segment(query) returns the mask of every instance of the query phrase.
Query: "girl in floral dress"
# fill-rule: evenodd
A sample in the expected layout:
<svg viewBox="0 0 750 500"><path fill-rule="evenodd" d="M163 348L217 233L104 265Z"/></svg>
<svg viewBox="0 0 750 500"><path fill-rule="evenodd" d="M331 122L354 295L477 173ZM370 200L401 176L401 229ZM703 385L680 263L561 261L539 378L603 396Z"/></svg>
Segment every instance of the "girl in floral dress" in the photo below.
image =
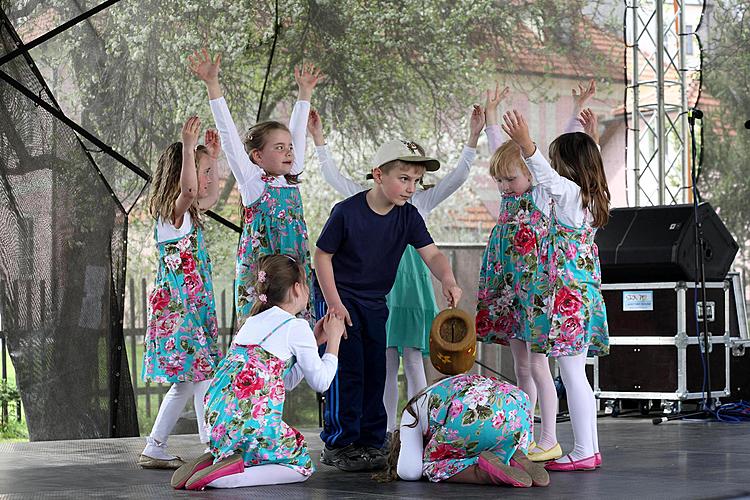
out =
<svg viewBox="0 0 750 500"><path fill-rule="evenodd" d="M224 488L298 482L306 480L315 470L303 435L282 420L285 392L295 387L304 376L313 390L323 392L328 388L337 371L340 339L344 332L343 319L329 314L320 320L312 331L306 320L294 317L308 306L309 290L303 265L292 256L271 255L262 257L258 262L257 301L226 355L219 365L206 397L206 423L211 429L210 452L186 464L175 472L171 483L174 488L202 489L206 486ZM317 346L327 342L326 353L320 358Z"/></svg>
<svg viewBox="0 0 750 500"><path fill-rule="evenodd" d="M294 256L305 268L308 279L312 279L307 227L305 222L297 177L302 173L306 138L306 127L312 92L322 75L313 65L306 65L294 71L299 90L298 99L292 111L289 127L275 121L260 122L250 128L245 137L241 139L223 96L219 80L220 54L213 58L204 49L189 56L191 71L206 83L212 111L230 168L237 182L243 205L243 227L237 254L234 298L238 326L243 324L257 298L255 283L258 258L270 254L286 254ZM300 314L313 325L312 301Z"/></svg>
<svg viewBox="0 0 750 500"><path fill-rule="evenodd" d="M533 436L531 415L528 396L518 388L493 378L474 374L459 374L439 381L421 392L408 402L402 414L400 429L393 433L390 452L384 472L376 475L376 479L389 481L395 479L415 481L424 477L433 482L445 481L481 484L505 484L518 487L545 486L549 485L549 476L542 466L529 461L525 453ZM450 356L467 356L466 351Z"/></svg>
<svg viewBox="0 0 750 500"><path fill-rule="evenodd" d="M546 275L539 278L546 282L547 290L534 299L540 303L550 321L549 331L532 331L531 350L557 357L566 391L576 447L569 454L546 464L547 469L558 471L593 470L601 464L596 427L596 412L594 396L585 374L586 354L603 355L608 353L608 332L605 307L600 290L600 270L597 247L594 241L595 230L608 221L610 196L598 145L596 116L587 108L580 117L586 133L576 132L563 134L550 145L551 167L530 139L528 127L522 115L516 111L505 113L503 129L521 149L527 166L541 187L554 201L546 247Z"/></svg>
<svg viewBox="0 0 750 500"><path fill-rule="evenodd" d="M214 131L206 131L206 146L196 147L201 124L197 117L191 117L182 128L182 141L170 145L159 159L152 183L149 206L151 215L156 219L155 234L159 263L155 286L149 297L148 320L145 338L142 374L144 381L172 384L161 404L146 446L139 458L139 464L145 468L177 468L184 463L178 458L166 452L167 439L189 398L193 396L201 442L209 442L203 421L203 398L219 357L217 342L217 326L211 275L211 263L205 245L199 211L209 208L213 181L212 171L216 171L216 160L220 152L218 137Z"/></svg>
<svg viewBox="0 0 750 500"><path fill-rule="evenodd" d="M531 443L529 457L533 461L544 461L558 458L563 454L556 435L557 393L546 356L532 351L530 341L535 332L547 332L550 327L549 319L537 298L547 291L546 268L546 250L543 246L549 231L549 216L552 200L542 186L533 184L531 175L523 160L519 147L512 141L501 142L501 135L497 117L497 108L507 89L500 95L497 86L494 91L488 91L486 109L488 143L493 155L490 161L490 173L496 180L502 195L498 221L491 234L483 257L479 280L476 323L478 341L510 346L514 362L514 369L518 386L530 396L532 412L538 401L541 415L541 431L536 442ZM586 88L573 89L574 112L566 127L567 131L581 128L577 117L585 102L596 91L593 79Z"/></svg>

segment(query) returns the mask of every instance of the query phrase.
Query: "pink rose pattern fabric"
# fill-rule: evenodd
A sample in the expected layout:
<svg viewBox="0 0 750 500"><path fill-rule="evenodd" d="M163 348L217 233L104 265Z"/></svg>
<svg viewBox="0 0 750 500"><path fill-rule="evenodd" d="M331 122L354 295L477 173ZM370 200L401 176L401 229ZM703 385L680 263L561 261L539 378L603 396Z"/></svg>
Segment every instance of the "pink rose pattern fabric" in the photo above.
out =
<svg viewBox="0 0 750 500"><path fill-rule="evenodd" d="M482 451L491 451L507 464L514 452L519 448L526 451L533 436L530 403L527 395L516 387L493 378L474 374L462 374L441 381L427 392L429 420L423 455L423 475L433 482L443 481L477 462L479 455Z"/></svg>
<svg viewBox="0 0 750 500"><path fill-rule="evenodd" d="M479 279L476 323L477 339L482 342L508 345L509 339L530 340L533 331L542 331L549 327L548 317L538 297L546 291L547 281L544 277L546 254L542 247L548 232L548 218L534 204L531 193L520 195L507 195L502 198L498 221L493 229L483 256Z"/></svg>
<svg viewBox="0 0 750 500"><path fill-rule="evenodd" d="M256 300L255 284L257 277L257 263L261 256L272 254L284 254L292 256L300 262L304 267L310 288L312 291L312 276L307 227L304 218L302 201L298 187L269 185L271 178L263 176L267 187L258 200L249 206L243 208L243 219L242 232L236 258L235 300L238 325L242 325L249 316L253 305ZM301 315L314 327L312 293L307 310Z"/></svg>
<svg viewBox="0 0 750 500"><path fill-rule="evenodd" d="M147 324L144 345L142 376L144 381L159 383L195 382L210 379L220 356L217 342L218 332L211 274L211 263L200 227L195 227L191 233L176 240L158 243L159 265L153 290L149 294Z"/></svg>
<svg viewBox="0 0 750 500"><path fill-rule="evenodd" d="M285 392L283 377L294 366L294 357L286 363L258 345L245 346L233 345L219 365L205 398L206 426L211 429L210 450L216 461L237 453L242 454L246 466L269 464L279 464L289 467L306 476L314 473L314 466L305 440L302 434L282 420Z"/></svg>
<svg viewBox="0 0 750 500"><path fill-rule="evenodd" d="M549 291L542 299L544 309L549 312L550 326L547 331L538 331L532 336L531 347L532 351L545 353L550 356L568 356L587 352L594 355L606 355L609 351L609 339L606 309L601 292L601 272L597 246L594 241L595 229L586 222L581 228L573 228L565 225L556 220L553 207L549 237L549 244L546 249L550 266L548 271Z"/></svg>

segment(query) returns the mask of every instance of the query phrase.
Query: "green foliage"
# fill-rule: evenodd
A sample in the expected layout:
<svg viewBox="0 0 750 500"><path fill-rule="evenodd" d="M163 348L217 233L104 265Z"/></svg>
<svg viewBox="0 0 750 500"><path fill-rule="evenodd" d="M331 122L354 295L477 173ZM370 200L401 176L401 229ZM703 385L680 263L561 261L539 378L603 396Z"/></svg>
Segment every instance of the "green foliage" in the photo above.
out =
<svg viewBox="0 0 750 500"><path fill-rule="evenodd" d="M750 131L743 128L743 122L750 117L750 63L750 0L733 1L723 0L715 3L711 38L706 45L704 68L704 87L711 97L719 100L719 105L715 106L712 100L707 102L704 125L704 171L699 186L707 200L719 211L721 217L740 245L740 254L736 263L743 269L748 269L748 235L750 231L750 205L746 202L750 197L750 185L747 181L750 153Z"/></svg>

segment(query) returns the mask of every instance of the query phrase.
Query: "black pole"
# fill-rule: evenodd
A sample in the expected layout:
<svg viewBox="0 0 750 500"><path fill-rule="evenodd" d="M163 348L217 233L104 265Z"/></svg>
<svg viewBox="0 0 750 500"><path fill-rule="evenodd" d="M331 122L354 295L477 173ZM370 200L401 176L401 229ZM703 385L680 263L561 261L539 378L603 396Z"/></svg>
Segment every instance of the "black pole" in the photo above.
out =
<svg viewBox="0 0 750 500"><path fill-rule="evenodd" d="M27 52L37 46L42 44L101 11L119 2L121 0L108 0L75 17L46 33L36 38L27 44L23 44L15 49L0 57L0 66L20 55Z"/></svg>
<svg viewBox="0 0 750 500"><path fill-rule="evenodd" d="M107 144L86 129L67 117L63 112L40 97L9 75L0 69L0 78L13 87L29 99L96 146L103 152L144 179L150 182L151 178L149 174L113 149ZM227 227L237 232L240 232L240 228L230 221L212 211L206 211L207 215Z"/></svg>

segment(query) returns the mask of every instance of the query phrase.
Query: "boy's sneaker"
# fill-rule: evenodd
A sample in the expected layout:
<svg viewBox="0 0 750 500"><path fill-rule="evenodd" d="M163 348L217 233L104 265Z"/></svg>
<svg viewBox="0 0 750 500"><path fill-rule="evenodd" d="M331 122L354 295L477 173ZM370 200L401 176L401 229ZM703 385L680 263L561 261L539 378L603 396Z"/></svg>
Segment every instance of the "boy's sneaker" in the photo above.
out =
<svg viewBox="0 0 750 500"><path fill-rule="evenodd" d="M380 470L385 468L386 466L389 450L390 448L385 446L379 449L378 448L367 446L369 447L363 447L363 455L368 462L368 470Z"/></svg>
<svg viewBox="0 0 750 500"><path fill-rule="evenodd" d="M365 456L361 447L351 444L341 448L331 448L324 446L321 456L321 463L336 467L341 470L349 472L355 472L359 471L370 470L371 466L371 461Z"/></svg>

